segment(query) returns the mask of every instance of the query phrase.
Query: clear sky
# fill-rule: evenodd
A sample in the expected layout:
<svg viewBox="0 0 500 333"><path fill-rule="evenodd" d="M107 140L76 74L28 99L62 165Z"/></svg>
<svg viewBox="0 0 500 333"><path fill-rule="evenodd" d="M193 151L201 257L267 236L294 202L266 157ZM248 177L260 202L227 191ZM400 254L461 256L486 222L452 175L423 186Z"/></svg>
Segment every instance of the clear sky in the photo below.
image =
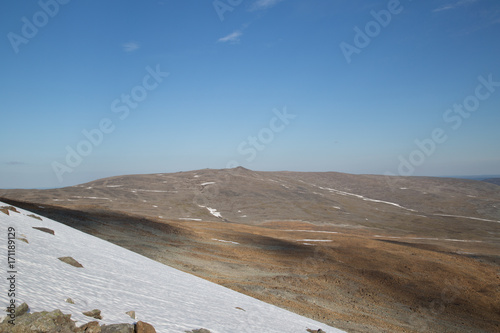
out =
<svg viewBox="0 0 500 333"><path fill-rule="evenodd" d="M204 168L222 168L240 165L255 170L337 171L355 173L414 175L467 175L500 174L500 0L375 1L369 0L146 0L142 1L120 0L43 0L0 2L1 69L0 86L2 124L0 132L0 188L31 188L68 186L112 175L185 171Z"/></svg>

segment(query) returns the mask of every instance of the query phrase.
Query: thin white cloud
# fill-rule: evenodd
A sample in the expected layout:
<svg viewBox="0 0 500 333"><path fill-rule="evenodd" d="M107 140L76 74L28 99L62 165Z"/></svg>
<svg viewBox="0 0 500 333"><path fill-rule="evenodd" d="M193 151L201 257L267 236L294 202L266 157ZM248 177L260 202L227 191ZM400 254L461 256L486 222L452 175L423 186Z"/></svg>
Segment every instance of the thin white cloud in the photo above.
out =
<svg viewBox="0 0 500 333"><path fill-rule="evenodd" d="M225 42L236 43L240 41L240 37L242 34L243 33L239 30L237 30L226 36L218 39L218 42Z"/></svg>
<svg viewBox="0 0 500 333"><path fill-rule="evenodd" d="M269 8L275 6L275 5L284 0L256 0L250 8L251 11L261 10Z"/></svg>
<svg viewBox="0 0 500 333"><path fill-rule="evenodd" d="M468 5L478 1L479 0L460 0L454 3L450 3L437 8L433 10L433 12L437 12L454 9L460 7Z"/></svg>
<svg viewBox="0 0 500 333"><path fill-rule="evenodd" d="M122 47L125 52L131 52L136 51L140 47L138 43L136 42L128 42L123 44L122 43Z"/></svg>

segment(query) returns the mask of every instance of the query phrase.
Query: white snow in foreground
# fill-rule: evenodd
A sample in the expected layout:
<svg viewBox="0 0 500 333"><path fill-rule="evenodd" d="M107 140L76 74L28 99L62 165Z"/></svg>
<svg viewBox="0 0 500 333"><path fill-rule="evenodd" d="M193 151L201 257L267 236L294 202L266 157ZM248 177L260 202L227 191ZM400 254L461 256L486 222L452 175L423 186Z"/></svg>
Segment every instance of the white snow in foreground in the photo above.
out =
<svg viewBox="0 0 500 333"><path fill-rule="evenodd" d="M329 333L342 331L263 302L194 276L177 270L105 241L46 218L41 221L27 216L30 212L18 208L21 213L10 212L10 216L0 212L1 244L7 244L7 227L14 227L18 238L22 234L30 243L16 240L16 305L27 302L33 312L57 309L70 314L80 325L95 319L84 316L81 312L99 308L103 317L100 324L131 323L135 321L124 313L133 309L138 319L152 324L158 332L182 332L204 327L214 333L228 332L305 333L307 328L315 330L321 329ZM77 268L56 259L63 256L71 256L85 267ZM7 293L3 291L0 295L1 307L8 305ZM31 227L45 227L54 230L54 236ZM0 278L0 290L7 290L7 278ZM0 262L7 263L7 251L0 251ZM75 305L64 302L68 298L73 298Z"/></svg>

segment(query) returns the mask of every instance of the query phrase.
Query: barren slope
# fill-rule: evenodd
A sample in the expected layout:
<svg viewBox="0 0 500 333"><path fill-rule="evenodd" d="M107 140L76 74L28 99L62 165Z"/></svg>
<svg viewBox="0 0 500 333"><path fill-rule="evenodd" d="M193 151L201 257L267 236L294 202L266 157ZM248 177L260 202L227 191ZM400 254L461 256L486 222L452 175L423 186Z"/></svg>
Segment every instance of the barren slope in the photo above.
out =
<svg viewBox="0 0 500 333"><path fill-rule="evenodd" d="M19 190L0 191L3 201L15 199L32 203L11 202L108 240L154 259L350 332L497 332L500 328L500 187L479 181L413 177L406 178L332 173L258 172L239 168L231 170L204 170L171 174L124 176L109 178L74 187L40 191Z"/></svg>

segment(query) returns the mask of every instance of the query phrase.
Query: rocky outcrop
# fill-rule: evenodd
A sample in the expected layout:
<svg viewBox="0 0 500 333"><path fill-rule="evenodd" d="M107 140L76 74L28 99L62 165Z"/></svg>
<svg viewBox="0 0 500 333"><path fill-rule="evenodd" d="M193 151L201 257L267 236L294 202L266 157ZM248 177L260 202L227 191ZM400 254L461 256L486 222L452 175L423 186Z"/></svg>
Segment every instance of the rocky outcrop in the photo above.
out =
<svg viewBox="0 0 500 333"><path fill-rule="evenodd" d="M2 206L1 208L0 206L0 211L7 215L11 215L9 213L9 211L13 211L14 212L19 213L15 207L11 206Z"/></svg>
<svg viewBox="0 0 500 333"><path fill-rule="evenodd" d="M85 333L101 333L101 327L97 321L93 321L91 322L90 322L81 326L80 327L80 332Z"/></svg>
<svg viewBox="0 0 500 333"><path fill-rule="evenodd" d="M59 310L55 310L50 312L45 311L34 313L26 313L15 318L14 325L7 320L5 320L0 325L0 332L20 333L31 332L49 333L62 332L66 333L81 332L75 325L75 322L70 319L71 315L65 315Z"/></svg>
<svg viewBox="0 0 500 333"><path fill-rule="evenodd" d="M100 326L98 321L92 321L79 327L75 326L75 321L71 320L71 314L63 314L60 310L56 310L49 312L45 311L32 313L29 313L29 309L28 304L24 303L16 309L14 321L14 325L8 321L13 319L8 316L0 325L0 333L24 333L28 332L45 333L157 333L152 325L140 321L135 324L118 324L104 325ZM92 312L95 316L98 313L93 310Z"/></svg>

